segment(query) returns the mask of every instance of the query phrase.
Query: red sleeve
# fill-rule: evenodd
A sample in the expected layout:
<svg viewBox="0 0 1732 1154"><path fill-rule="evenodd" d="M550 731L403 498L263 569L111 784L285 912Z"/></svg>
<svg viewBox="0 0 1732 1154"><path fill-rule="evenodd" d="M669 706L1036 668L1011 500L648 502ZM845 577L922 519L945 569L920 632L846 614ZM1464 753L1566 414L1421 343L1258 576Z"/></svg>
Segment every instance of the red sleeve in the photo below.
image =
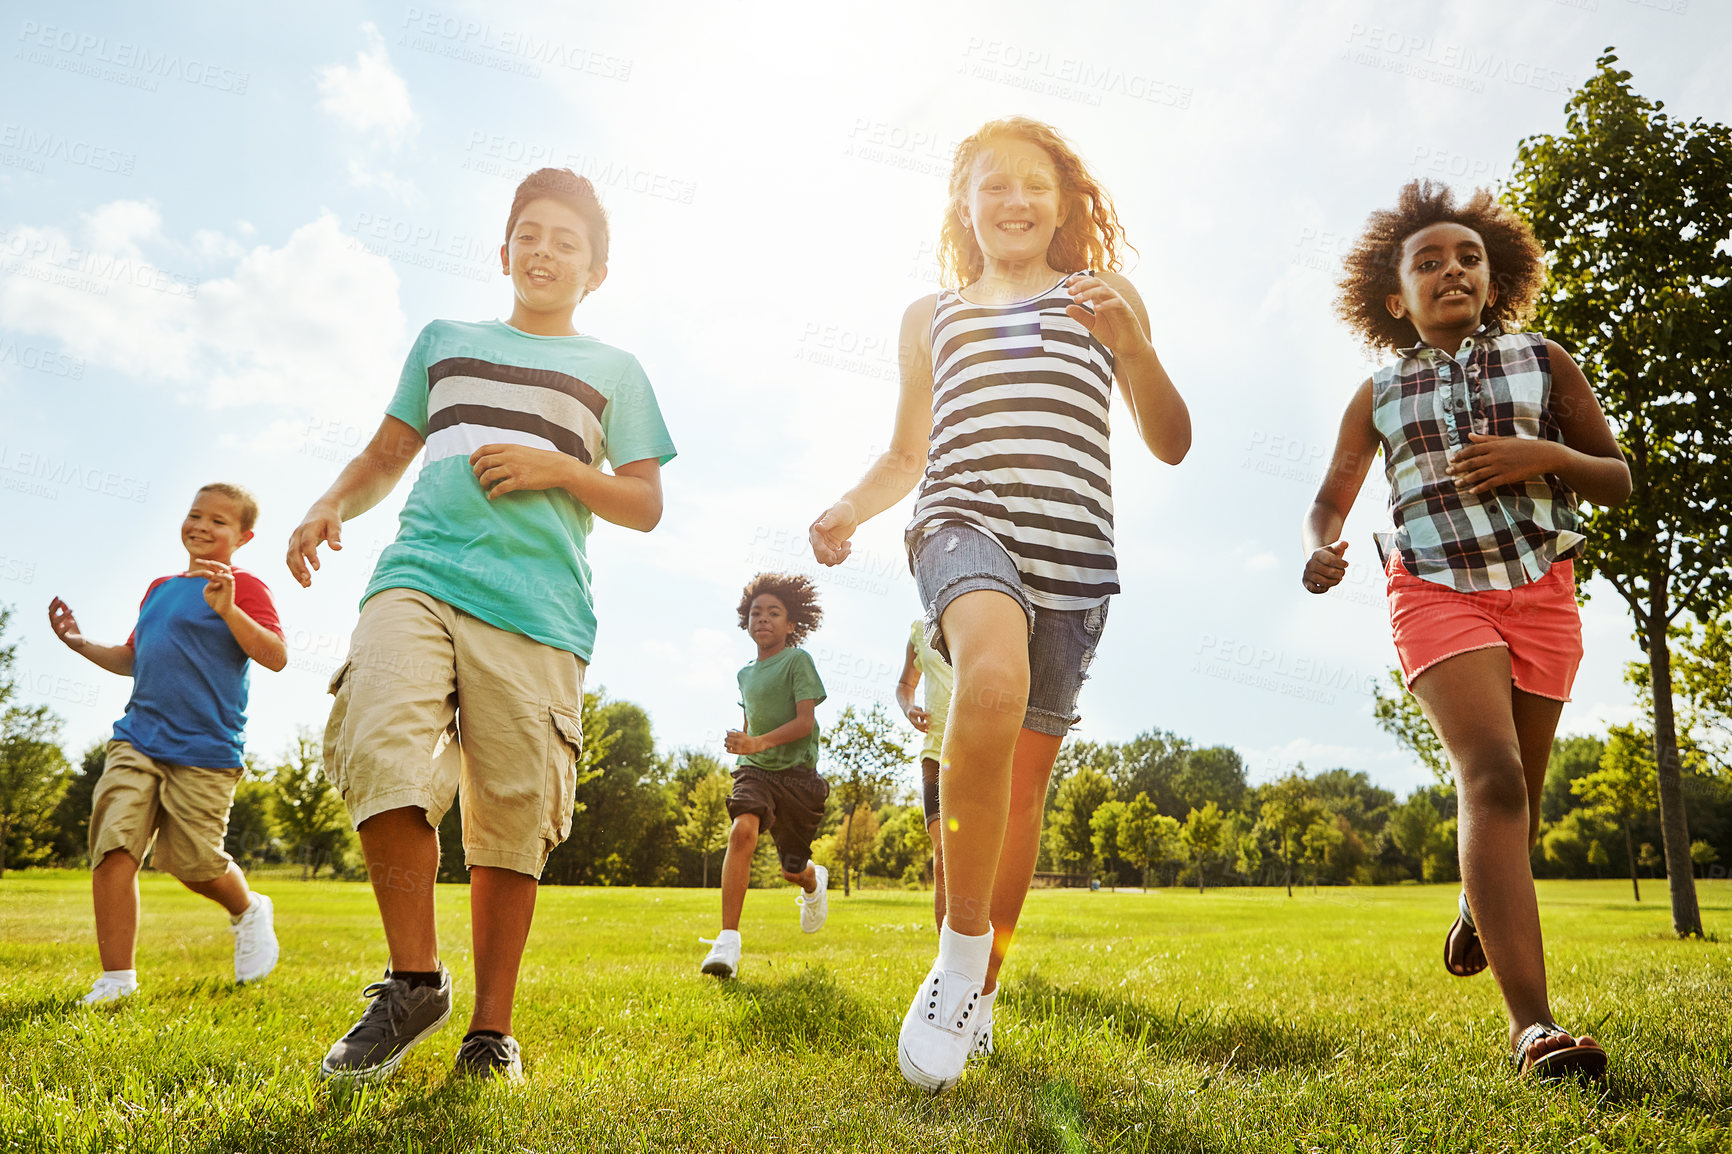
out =
<svg viewBox="0 0 1732 1154"><path fill-rule="evenodd" d="M235 569L235 604L257 623L280 637L284 635L270 591L263 581L247 571Z"/></svg>
<svg viewBox="0 0 1732 1154"><path fill-rule="evenodd" d="M172 579L176 575L169 575L155 579L147 589L146 593L140 602L140 611L153 593L159 586ZM136 624L134 629L129 635L124 645L128 648L136 649L135 643L136 629Z"/></svg>

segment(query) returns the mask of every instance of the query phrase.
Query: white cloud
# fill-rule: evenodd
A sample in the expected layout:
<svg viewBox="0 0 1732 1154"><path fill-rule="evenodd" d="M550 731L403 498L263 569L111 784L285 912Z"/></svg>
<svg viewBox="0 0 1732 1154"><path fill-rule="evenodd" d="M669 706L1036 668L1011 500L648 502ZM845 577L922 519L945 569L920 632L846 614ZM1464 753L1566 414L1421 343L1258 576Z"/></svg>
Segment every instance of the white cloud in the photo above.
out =
<svg viewBox="0 0 1732 1154"><path fill-rule="evenodd" d="M389 59L384 38L373 23L361 25L369 46L359 53L353 66L334 64L319 69L317 81L321 109L359 133L379 133L393 141L400 140L414 130L417 122L406 83L393 67Z"/></svg>
<svg viewBox="0 0 1732 1154"><path fill-rule="evenodd" d="M364 420L379 409L378 382L394 380L404 325L397 275L386 259L369 253L344 236L335 217L327 213L296 230L280 248L258 245L249 250L214 230L200 230L184 248L162 236L154 208L120 200L87 214L79 241L59 229L23 227L7 235L18 256L0 278L0 326L55 338L68 353L217 407L265 405L326 420ZM190 252L235 261L229 275L202 281L188 271L154 264L153 251Z"/></svg>

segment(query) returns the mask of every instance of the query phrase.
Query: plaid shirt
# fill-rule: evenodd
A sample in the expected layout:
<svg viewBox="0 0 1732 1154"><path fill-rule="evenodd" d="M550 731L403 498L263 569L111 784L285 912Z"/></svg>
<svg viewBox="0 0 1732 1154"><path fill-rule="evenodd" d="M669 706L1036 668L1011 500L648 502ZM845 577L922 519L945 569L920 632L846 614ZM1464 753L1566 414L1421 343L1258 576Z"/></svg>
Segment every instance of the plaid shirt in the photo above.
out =
<svg viewBox="0 0 1732 1154"><path fill-rule="evenodd" d="M1464 592L1511 589L1542 578L1555 560L1578 555L1583 540L1574 491L1554 474L1476 494L1458 488L1446 471L1451 455L1470 444L1469 432L1562 441L1562 431L1550 406L1551 376L1545 338L1531 333L1507 334L1489 325L1463 341L1455 356L1425 344L1398 350L1401 360L1377 370L1372 379L1373 420L1385 457L1395 544L1410 574Z"/></svg>

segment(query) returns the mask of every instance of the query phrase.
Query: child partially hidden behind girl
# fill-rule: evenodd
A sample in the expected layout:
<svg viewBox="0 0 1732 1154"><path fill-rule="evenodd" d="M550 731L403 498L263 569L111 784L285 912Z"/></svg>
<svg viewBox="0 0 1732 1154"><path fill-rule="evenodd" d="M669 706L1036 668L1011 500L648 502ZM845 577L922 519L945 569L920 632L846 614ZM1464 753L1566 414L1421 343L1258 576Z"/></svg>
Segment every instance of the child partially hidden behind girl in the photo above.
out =
<svg viewBox="0 0 1732 1154"><path fill-rule="evenodd" d="M1582 546L1576 498L1614 506L1630 494L1629 471L1583 373L1559 345L1537 334L1513 331L1532 305L1543 278L1538 245L1525 225L1480 190L1459 207L1447 188L1414 181L1402 189L1396 209L1374 212L1346 263L1337 314L1372 348L1398 357L1358 386L1342 421L1332 463L1304 523L1304 588L1320 595L1343 580L1348 544L1338 535L1377 451L1383 451L1395 529L1385 565L1394 642L1408 689L1418 699L1449 755L1459 793L1462 899L1444 951L1449 971L1466 977L1490 965L1506 1004L1514 1064L1521 1075L1604 1077L1607 1055L1590 1036L1575 1036L1553 1024L1529 854L1539 823L1539 799L1557 723L1583 652L1572 562Z"/></svg>

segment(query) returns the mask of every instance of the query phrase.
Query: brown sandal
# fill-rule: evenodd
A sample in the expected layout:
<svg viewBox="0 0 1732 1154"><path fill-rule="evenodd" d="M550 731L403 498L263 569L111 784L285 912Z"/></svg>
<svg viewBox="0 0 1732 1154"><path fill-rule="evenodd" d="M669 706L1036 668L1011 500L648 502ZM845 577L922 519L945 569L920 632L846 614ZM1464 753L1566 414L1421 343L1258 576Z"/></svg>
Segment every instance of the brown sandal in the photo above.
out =
<svg viewBox="0 0 1732 1154"><path fill-rule="evenodd" d="M1553 1023L1535 1023L1518 1036L1512 1055L1512 1061L1519 1077L1531 1077L1548 1080L1576 1076L1595 1083L1604 1084L1608 1060L1605 1050L1592 1040L1554 1050L1530 1061L1527 1050L1537 1041L1555 1037L1574 1037Z"/></svg>

